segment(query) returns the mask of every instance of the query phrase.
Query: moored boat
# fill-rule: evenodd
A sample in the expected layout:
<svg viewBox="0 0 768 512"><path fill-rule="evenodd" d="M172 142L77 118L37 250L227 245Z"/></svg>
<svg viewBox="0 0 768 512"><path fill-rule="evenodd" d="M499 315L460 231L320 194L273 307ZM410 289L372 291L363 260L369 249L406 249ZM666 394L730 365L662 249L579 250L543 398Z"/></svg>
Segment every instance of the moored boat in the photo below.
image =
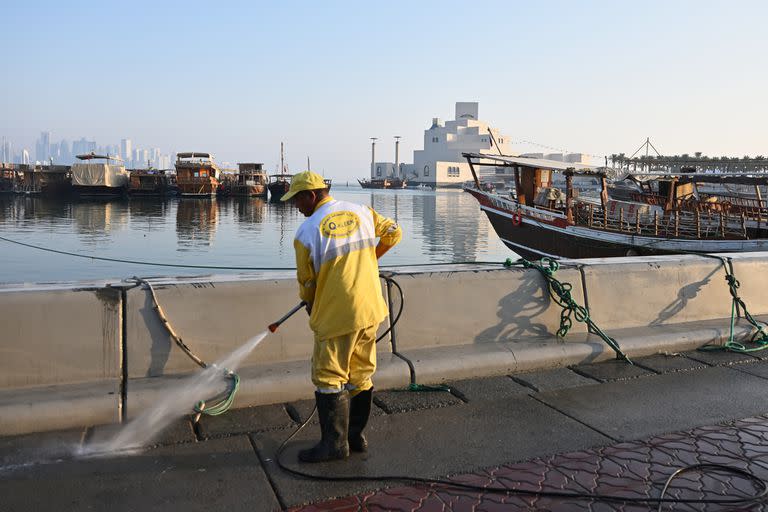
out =
<svg viewBox="0 0 768 512"><path fill-rule="evenodd" d="M402 189L407 187L407 180L395 177L390 178L378 179L369 179L357 180L362 188L371 189Z"/></svg>
<svg viewBox="0 0 768 512"><path fill-rule="evenodd" d="M643 174L643 181L656 181L656 188L648 188L634 195L631 200L620 200L609 197L608 176L610 169L571 163L511 156L464 153L475 179L475 186L464 189L477 199L499 237L511 250L528 259L547 257L583 258L674 253L718 253L768 250L768 205L760 199L744 200L739 205L734 201L697 193L696 184L702 182L768 184L768 173L761 176L723 173L715 175L668 171L661 174ZM516 193L514 198L482 190L474 167L482 165L514 168ZM573 182L580 177L599 178L601 185L599 197L579 197ZM556 171L565 175L565 191L552 186L552 176Z"/></svg>
<svg viewBox="0 0 768 512"><path fill-rule="evenodd" d="M129 186L130 174L125 168L123 161L119 157L107 155L99 155L92 152L87 154L76 155L80 162L73 164L71 168L71 180L73 192L82 197L113 197L125 195Z"/></svg>
<svg viewBox="0 0 768 512"><path fill-rule="evenodd" d="M283 195L288 192L290 185L291 174L284 173L282 174L278 174L270 175L269 178L268 188L270 196L270 201L280 201Z"/></svg>
<svg viewBox="0 0 768 512"><path fill-rule="evenodd" d="M8 164L0 163L0 194L10 193L14 193L17 180L17 173L13 164Z"/></svg>
<svg viewBox="0 0 768 512"><path fill-rule="evenodd" d="M186 152L177 154L177 160L175 164L176 172L176 182L182 197L215 197L219 186L219 170L214 161L213 154L202 152Z"/></svg>
<svg viewBox="0 0 768 512"><path fill-rule="evenodd" d="M222 191L224 195L254 197L267 197L267 177L263 169L263 163L238 163L238 173L232 174L229 179L223 182Z"/></svg>
<svg viewBox="0 0 768 512"><path fill-rule="evenodd" d="M130 183L128 191L129 195L144 196L166 196L177 195L179 191L173 175L169 174L162 170L140 169L130 171Z"/></svg>

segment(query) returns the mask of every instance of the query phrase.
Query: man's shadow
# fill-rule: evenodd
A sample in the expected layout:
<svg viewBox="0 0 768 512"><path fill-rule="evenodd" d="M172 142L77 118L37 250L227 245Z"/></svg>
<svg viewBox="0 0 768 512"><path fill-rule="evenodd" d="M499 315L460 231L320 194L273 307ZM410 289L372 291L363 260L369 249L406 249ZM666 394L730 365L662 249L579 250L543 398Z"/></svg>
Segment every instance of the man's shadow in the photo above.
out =
<svg viewBox="0 0 768 512"><path fill-rule="evenodd" d="M542 337L549 337L553 335L545 323L533 321L535 317L542 314L550 305L551 301L546 283L538 274L520 272L521 281L518 287L500 299L496 313L499 320L497 324L482 331L475 338L475 343L481 343L511 341L523 338Z"/></svg>
<svg viewBox="0 0 768 512"><path fill-rule="evenodd" d="M668 320L672 318L682 311L687 305L690 300L696 297L704 286L710 282L712 277L721 270L719 266L711 272L703 279L699 281L685 285L678 291L677 298L672 302L661 310L656 318L648 325L653 326L658 326L663 324Z"/></svg>

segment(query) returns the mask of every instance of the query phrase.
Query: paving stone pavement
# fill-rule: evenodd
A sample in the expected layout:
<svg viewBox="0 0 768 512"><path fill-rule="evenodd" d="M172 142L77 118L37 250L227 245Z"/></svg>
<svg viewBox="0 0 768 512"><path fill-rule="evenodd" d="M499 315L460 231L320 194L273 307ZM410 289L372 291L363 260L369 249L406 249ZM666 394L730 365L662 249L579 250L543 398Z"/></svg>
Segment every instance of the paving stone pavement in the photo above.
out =
<svg viewBox="0 0 768 512"><path fill-rule="evenodd" d="M762 479L768 479L768 447L764 442L768 433L768 416L762 416L658 436L644 440L538 458L520 463L494 467L483 471L454 476L452 481L484 487L540 492L546 491L608 495L632 498L656 498L667 480L676 470L689 465L707 463L723 464L751 472ZM297 512L333 511L337 512L379 510L400 511L490 511L494 510L521 511L645 511L652 508L650 504L610 503L593 499L555 498L463 490L435 485L399 486L291 509ZM668 497L679 499L701 499L747 497L756 494L754 486L743 477L709 472L689 472L676 478L667 492ZM764 510L766 505L743 506L681 503L665 505L665 510L687 511L720 510Z"/></svg>

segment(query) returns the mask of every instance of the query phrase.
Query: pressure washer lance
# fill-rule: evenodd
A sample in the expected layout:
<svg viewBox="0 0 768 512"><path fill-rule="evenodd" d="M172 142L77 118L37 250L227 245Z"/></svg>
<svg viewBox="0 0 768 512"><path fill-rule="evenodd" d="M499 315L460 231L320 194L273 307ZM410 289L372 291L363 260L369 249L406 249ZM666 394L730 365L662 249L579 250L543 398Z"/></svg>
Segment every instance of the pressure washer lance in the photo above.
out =
<svg viewBox="0 0 768 512"><path fill-rule="evenodd" d="M268 328L271 333L275 332L281 324L303 307L307 305L306 301L302 301L285 315L277 321L269 325ZM206 407L206 401L199 401L195 408L197 413L193 420L194 424L198 423L204 410ZM228 377L235 376L235 382L233 392L230 396L230 400L234 396L234 392L236 392L238 387L239 379L231 370L224 368L220 368ZM212 364L205 367L210 366L219 369L215 363Z"/></svg>
<svg viewBox="0 0 768 512"><path fill-rule="evenodd" d="M280 325L294 314L299 310L307 305L307 301L302 301L285 315L281 318L268 326L269 331L273 333L277 330Z"/></svg>

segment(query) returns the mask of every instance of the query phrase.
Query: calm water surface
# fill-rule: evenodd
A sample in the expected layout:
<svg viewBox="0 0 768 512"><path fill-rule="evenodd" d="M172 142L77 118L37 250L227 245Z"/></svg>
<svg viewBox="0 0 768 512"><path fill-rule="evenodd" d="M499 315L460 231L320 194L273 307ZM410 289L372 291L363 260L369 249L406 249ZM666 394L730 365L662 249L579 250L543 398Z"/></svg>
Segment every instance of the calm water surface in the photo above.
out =
<svg viewBox="0 0 768 512"><path fill-rule="evenodd" d="M293 236L304 217L291 205L270 203L257 197L218 200L154 198L72 202L10 195L0 197L0 235L8 239L85 255L173 264L237 267L294 267ZM474 199L462 191L370 190L333 186L334 198L370 205L382 214L397 219L404 231L403 241L383 258L382 265L471 261L501 261L513 255L500 241ZM202 275L212 273L238 273L244 270L213 270L150 266L98 261L50 253L0 241L1 260L0 283L42 282L146 276Z"/></svg>

